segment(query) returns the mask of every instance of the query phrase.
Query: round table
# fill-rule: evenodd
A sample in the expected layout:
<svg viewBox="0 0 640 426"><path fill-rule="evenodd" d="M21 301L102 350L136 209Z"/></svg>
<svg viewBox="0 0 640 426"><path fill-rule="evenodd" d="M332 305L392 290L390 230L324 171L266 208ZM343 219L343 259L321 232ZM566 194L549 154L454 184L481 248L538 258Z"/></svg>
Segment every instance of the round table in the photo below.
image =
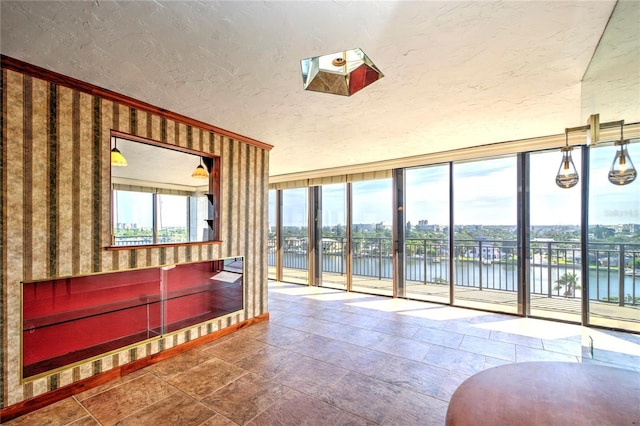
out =
<svg viewBox="0 0 640 426"><path fill-rule="evenodd" d="M446 417L446 426L475 425L537 425L640 425L640 373L628 370L593 364L558 362L523 362L494 367L475 374L460 385L451 398Z"/></svg>

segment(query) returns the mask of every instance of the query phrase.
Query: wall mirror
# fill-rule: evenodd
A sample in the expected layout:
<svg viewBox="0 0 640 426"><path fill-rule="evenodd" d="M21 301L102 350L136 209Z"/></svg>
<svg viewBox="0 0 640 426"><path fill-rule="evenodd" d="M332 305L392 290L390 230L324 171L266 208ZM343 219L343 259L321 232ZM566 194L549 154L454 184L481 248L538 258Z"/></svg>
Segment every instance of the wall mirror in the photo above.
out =
<svg viewBox="0 0 640 426"><path fill-rule="evenodd" d="M189 149L114 132L111 139L112 156L111 169L112 219L112 246L127 246L192 243L218 240L219 163L220 158ZM114 147L124 158L127 165L116 165L113 158Z"/></svg>

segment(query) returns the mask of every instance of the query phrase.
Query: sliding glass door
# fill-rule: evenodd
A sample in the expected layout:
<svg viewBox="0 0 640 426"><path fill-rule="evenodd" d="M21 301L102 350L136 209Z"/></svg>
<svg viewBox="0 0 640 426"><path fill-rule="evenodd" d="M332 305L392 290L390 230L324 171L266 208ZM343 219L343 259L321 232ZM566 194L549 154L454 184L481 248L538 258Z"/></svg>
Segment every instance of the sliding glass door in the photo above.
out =
<svg viewBox="0 0 640 426"><path fill-rule="evenodd" d="M453 164L454 244L454 301L456 305L518 314L517 203L517 156L504 157Z"/></svg>
<svg viewBox="0 0 640 426"><path fill-rule="evenodd" d="M450 282L449 271L449 217L450 205L449 164L407 169L405 183L405 276L406 296L410 298L445 303L449 303L449 286Z"/></svg>
<svg viewBox="0 0 640 426"><path fill-rule="evenodd" d="M362 181L352 183L353 208L352 241L352 290L375 294L388 295L393 295L392 220L393 203L392 179L377 179L379 180Z"/></svg>
<svg viewBox="0 0 640 426"><path fill-rule="evenodd" d="M308 188L282 189L282 238L283 242L282 255L283 281L305 284L308 284L308 254L309 250L308 207Z"/></svg>
<svg viewBox="0 0 640 426"><path fill-rule="evenodd" d="M572 188L559 188L554 180L560 161L560 156L557 150L530 154L530 228L529 315L575 322L580 322L582 309L581 244L581 184L576 185ZM571 154L579 176L582 176L581 149L577 147Z"/></svg>
<svg viewBox="0 0 640 426"><path fill-rule="evenodd" d="M629 184L622 186L611 184L608 179L608 173L618 147L598 145L590 151L589 206L589 226L588 259L582 259L588 266L589 304L589 324L619 328L640 332L640 178ZM628 153L632 160L640 164L640 143L628 144Z"/></svg>
<svg viewBox="0 0 640 426"><path fill-rule="evenodd" d="M277 190L271 189L268 194L268 229L267 252L268 274L268 279L277 279L277 261L278 257L277 250L277 236L278 234L277 229L278 225L277 220L278 209L277 202Z"/></svg>
<svg viewBox="0 0 640 426"><path fill-rule="evenodd" d="M341 183L321 186L322 203L322 228L321 251L322 279L320 285L333 288L346 289L347 279L347 206L346 190L347 184Z"/></svg>

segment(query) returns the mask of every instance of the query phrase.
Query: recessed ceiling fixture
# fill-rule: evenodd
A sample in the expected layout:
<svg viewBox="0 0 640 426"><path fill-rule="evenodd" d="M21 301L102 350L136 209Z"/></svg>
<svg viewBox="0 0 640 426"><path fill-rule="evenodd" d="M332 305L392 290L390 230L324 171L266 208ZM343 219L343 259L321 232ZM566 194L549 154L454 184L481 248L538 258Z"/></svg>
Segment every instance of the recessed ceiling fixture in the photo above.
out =
<svg viewBox="0 0 640 426"><path fill-rule="evenodd" d="M350 96L383 77L382 73L360 48L356 48L328 55L307 58L301 60L303 84L305 90L315 91L346 96Z"/></svg>

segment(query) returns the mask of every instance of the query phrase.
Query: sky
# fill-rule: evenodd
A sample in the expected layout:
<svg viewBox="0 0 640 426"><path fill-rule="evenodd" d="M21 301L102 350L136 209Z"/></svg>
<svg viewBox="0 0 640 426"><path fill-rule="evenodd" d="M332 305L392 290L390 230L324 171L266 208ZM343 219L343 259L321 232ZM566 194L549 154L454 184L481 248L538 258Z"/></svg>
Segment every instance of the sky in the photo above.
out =
<svg viewBox="0 0 640 426"><path fill-rule="evenodd" d="M485 160L454 163L454 186L455 225L515 225L517 221L517 189L516 156L509 156ZM531 175L530 179L531 221L532 226L551 225L580 225L580 183L572 189L558 188L554 181L561 161L561 154L558 149L534 154L530 156ZM607 175L616 151L615 146L602 146L590 150L591 166L589 214L591 224L611 225L625 223L640 223L640 178L627 186L615 186L608 181ZM406 174L405 209L407 220L415 225L420 220L428 220L429 224L448 224L449 204L448 166L433 166L429 167L409 169ZM392 196L391 179L378 180L353 183L353 223L392 223ZM346 220L344 216L344 184L323 186L323 225L345 224ZM285 225L306 226L306 188L283 191L283 220ZM640 165L640 143L628 144L628 152L637 170ZM576 148L572 153L574 164L582 180L581 149ZM270 213L270 223L275 218Z"/></svg>
<svg viewBox="0 0 640 426"><path fill-rule="evenodd" d="M115 223L123 223L138 224L139 227L152 227L153 209L152 193L141 193L125 191L118 191L116 201L115 199L116 214ZM184 196L167 195L163 194L160 201L161 205L160 211L162 212L160 222L162 227L187 227L187 205Z"/></svg>

